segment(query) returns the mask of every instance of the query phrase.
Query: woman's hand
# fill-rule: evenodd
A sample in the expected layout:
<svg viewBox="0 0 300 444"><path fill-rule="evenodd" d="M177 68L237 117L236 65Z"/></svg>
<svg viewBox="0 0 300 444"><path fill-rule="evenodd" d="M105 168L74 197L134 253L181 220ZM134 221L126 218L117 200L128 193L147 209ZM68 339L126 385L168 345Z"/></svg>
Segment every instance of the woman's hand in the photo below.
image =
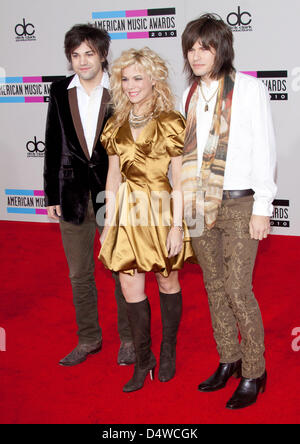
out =
<svg viewBox="0 0 300 444"><path fill-rule="evenodd" d="M183 247L183 234L180 228L178 227L172 227L169 233L166 246L168 251L168 257L170 258L174 257L180 253Z"/></svg>

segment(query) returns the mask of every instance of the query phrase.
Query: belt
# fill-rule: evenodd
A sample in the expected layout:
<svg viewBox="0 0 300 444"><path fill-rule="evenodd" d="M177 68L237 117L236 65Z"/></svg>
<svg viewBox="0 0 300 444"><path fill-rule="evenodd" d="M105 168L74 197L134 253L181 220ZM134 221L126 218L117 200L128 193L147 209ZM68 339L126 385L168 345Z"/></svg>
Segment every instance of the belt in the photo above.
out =
<svg viewBox="0 0 300 444"><path fill-rule="evenodd" d="M223 193L223 200L231 199L235 199L244 197L248 196L252 196L255 194L253 190L252 189L249 189L245 190L224 190Z"/></svg>

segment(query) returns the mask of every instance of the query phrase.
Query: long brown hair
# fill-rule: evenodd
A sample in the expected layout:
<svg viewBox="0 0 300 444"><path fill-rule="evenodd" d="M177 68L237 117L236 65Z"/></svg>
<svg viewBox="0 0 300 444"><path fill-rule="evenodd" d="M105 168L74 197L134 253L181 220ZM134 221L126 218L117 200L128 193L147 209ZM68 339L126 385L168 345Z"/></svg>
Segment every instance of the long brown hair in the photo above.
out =
<svg viewBox="0 0 300 444"><path fill-rule="evenodd" d="M233 34L229 26L218 16L214 14L204 14L199 18L188 23L182 36L182 48L185 61L185 70L189 76L189 81L191 82L197 79L193 72L188 60L188 53L197 41L200 40L204 49L209 49L214 48L216 55L214 66L211 74L212 78L218 79L234 70L233 62L234 58L233 39Z"/></svg>

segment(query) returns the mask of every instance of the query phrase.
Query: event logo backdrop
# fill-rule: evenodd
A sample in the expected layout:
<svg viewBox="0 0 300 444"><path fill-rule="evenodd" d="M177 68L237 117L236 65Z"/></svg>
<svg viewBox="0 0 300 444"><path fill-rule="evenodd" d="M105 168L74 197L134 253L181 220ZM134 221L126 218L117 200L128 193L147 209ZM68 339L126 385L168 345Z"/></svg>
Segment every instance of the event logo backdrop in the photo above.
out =
<svg viewBox="0 0 300 444"><path fill-rule="evenodd" d="M176 25L176 8L166 8L162 9L155 9L116 11L93 12L92 16L95 26L107 30L110 35L112 40L132 39L164 38L177 36Z"/></svg>
<svg viewBox="0 0 300 444"><path fill-rule="evenodd" d="M21 22L23 23L18 23L15 27L16 41L18 42L31 41L31 42L36 40L35 29L34 25L32 23L28 23L24 17Z"/></svg>
<svg viewBox="0 0 300 444"><path fill-rule="evenodd" d="M65 77L66 76L34 76L30 77L6 77L0 78L0 103L41 103L49 101L49 92L51 83Z"/></svg>
<svg viewBox="0 0 300 444"><path fill-rule="evenodd" d="M276 199L272 221L273 234L300 235L300 201L298 197L299 181L298 166L300 159L300 129L299 120L300 98L300 62L295 43L299 41L300 33L298 22L300 11L300 0L289 0L288 5L280 0L266 0L262 2L250 0L204 0L200 3L193 0L127 0L126 4L121 0L87 0L83 2L64 1L64 11L61 1L55 0L47 4L47 15L43 2L15 0L12 4L9 0L3 0L1 7L0 32L2 47L0 66L1 164L0 189L0 219L4 220L48 222L44 202L42 172L43 168L45 123L51 82L71 74L63 50L64 33L75 23L92 23L97 27L105 29L111 34L112 42L109 60L117 58L124 49L148 46L159 53L168 63L170 70L170 80L179 105L182 94L187 85L184 73L181 49L181 35L187 22L206 12L214 12L225 20L234 32L236 57L235 64L237 69L255 77L264 83L269 91L278 147L278 162L277 181L279 189Z"/></svg>
<svg viewBox="0 0 300 444"><path fill-rule="evenodd" d="M233 32L246 32L253 31L252 24L252 15L247 11L241 10L241 6L238 6L237 11L230 12L227 16L226 20L228 25L231 26Z"/></svg>

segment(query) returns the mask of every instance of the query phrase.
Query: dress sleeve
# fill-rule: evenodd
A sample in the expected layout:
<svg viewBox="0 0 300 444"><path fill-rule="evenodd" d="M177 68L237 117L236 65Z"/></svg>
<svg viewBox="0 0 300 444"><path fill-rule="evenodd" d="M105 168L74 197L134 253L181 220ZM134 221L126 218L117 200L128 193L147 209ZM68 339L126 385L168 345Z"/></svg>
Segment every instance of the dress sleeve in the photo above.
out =
<svg viewBox="0 0 300 444"><path fill-rule="evenodd" d="M101 136L100 135L100 140L107 153L109 156L118 155L116 146L115 141L116 135L118 130L119 129L114 126L114 119L112 116L107 122L105 126Z"/></svg>
<svg viewBox="0 0 300 444"><path fill-rule="evenodd" d="M182 155L184 146L185 130L186 125L184 117L178 112L172 112L169 117L165 123L165 133L167 144L167 151L170 157L177 157Z"/></svg>

